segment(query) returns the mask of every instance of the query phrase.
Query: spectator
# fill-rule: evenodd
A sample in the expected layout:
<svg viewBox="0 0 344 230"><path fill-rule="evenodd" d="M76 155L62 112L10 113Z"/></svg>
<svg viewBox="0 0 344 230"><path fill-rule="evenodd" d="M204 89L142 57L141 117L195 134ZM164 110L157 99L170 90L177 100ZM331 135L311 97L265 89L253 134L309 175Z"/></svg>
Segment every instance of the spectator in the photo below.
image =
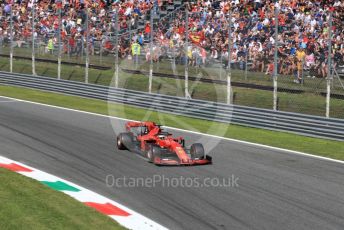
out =
<svg viewBox="0 0 344 230"><path fill-rule="evenodd" d="M47 47L46 48L48 53L53 54L54 48L54 43L52 38L51 37L48 41Z"/></svg>
<svg viewBox="0 0 344 230"><path fill-rule="evenodd" d="M133 42L131 46L132 56L135 64L139 64L139 56L141 52L141 47L136 41L134 42ZM153 58L153 54L150 54L150 58Z"/></svg>
<svg viewBox="0 0 344 230"><path fill-rule="evenodd" d="M333 55L333 59L336 65L343 63L344 45L344 31L343 27L344 15L344 2L339 0L319 1L301 0L297 1L291 0L278 1L276 6L273 1L249 0L230 0L187 2L186 6L189 10L189 40L190 46L185 54L185 36L186 32L185 11L173 11L174 18L166 17L155 23L154 30L154 40L156 47L150 57L156 61L170 49L172 49L177 63L183 63L187 56L191 65L199 66L214 63L221 57L228 60L228 31L228 12L232 11L232 37L231 58L233 63L238 63L237 67L243 70L247 57L252 63L251 70L270 73L273 56L273 49L276 44L281 44L278 49L279 63L278 72L284 74L296 74L296 82L300 82L304 67L313 71L317 75L323 77L327 76L327 61L328 55ZM114 53L117 48L121 57L125 57L130 54L138 58L137 50L141 51L141 47L147 46L144 42L150 39L152 27L148 21L142 28L138 28L139 20L147 20L152 9L158 12L165 7L164 4L173 4L173 1L141 0L104 1L99 0L50 1L46 0L31 2L33 1L18 1L12 6L14 34L14 41L18 44L24 44L30 42L32 33L31 28L31 8L35 7L36 16L35 37L41 41L36 43L43 43L49 53L53 52L59 34L66 52L81 56L85 42L89 42L91 49L86 51L95 54L94 48L98 41L102 46L100 52L104 54ZM9 16L11 9L10 1L2 1L0 15L0 38L5 43L10 40ZM121 36L119 43L121 47L115 47L113 37L115 30L124 33L130 29L134 35L131 42L126 33ZM275 25L274 10L279 5L278 28L279 34L276 42L274 34ZM327 54L328 34L329 29L332 33L333 53ZM61 31L59 31L58 16L58 6L62 7ZM332 28L327 24L329 13L332 8L333 19ZM89 28L85 28L86 13L88 9ZM89 30L90 41L86 41L85 35L85 29ZM116 29L116 21L119 21Z"/></svg>

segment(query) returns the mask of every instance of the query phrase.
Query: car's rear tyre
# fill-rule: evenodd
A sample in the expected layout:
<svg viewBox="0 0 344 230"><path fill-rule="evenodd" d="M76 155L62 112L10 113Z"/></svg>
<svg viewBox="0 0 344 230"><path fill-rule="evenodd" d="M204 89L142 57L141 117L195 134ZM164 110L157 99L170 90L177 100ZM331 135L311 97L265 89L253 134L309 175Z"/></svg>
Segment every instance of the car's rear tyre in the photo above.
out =
<svg viewBox="0 0 344 230"><path fill-rule="evenodd" d="M205 158L205 153L203 145L199 143L195 143L191 145L190 152L192 158L195 159L201 159Z"/></svg>
<svg viewBox="0 0 344 230"><path fill-rule="evenodd" d="M148 162L152 163L154 162L154 158L158 156L159 158L160 154L160 149L159 147L154 145L150 145L149 150L147 152L147 156L146 154L148 161Z"/></svg>
<svg viewBox="0 0 344 230"><path fill-rule="evenodd" d="M129 133L120 133L117 137L117 145L118 149L123 150L127 150L129 148L133 141L133 134L128 132Z"/></svg>

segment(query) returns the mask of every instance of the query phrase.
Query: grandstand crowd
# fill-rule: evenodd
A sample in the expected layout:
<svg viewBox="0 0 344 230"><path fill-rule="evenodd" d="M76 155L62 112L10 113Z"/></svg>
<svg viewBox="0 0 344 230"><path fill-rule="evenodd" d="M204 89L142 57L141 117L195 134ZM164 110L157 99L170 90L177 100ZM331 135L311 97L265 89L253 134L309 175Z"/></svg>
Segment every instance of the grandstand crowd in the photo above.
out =
<svg viewBox="0 0 344 230"><path fill-rule="evenodd" d="M12 7L14 39L16 46L20 46L24 43L31 41L32 33L32 7L34 7L36 19L34 37L43 44L46 52L56 53L59 29L59 11L61 10L61 34L62 51L71 55L80 56L87 42L90 46L88 52L92 55L99 53L112 55L116 51L115 42L116 29L120 35L118 51L121 58L132 58L144 53L146 62L152 59L156 61L164 57L175 57L176 62L182 64L186 62L194 66L205 66L221 61L226 68L228 64L228 20L230 11L232 28L231 41L231 61L233 66L242 69L250 62L250 70L271 74L273 70L274 47L277 41L278 47L278 73L285 75L296 75L296 82L300 81L301 73L304 69L309 70L311 76L326 77L328 69L327 64L329 37L327 32L332 31L332 58L335 65L344 65L344 1L338 0L321 1L317 0L292 0L274 1L270 0L192 1L183 1L184 7L180 9L176 9L161 17L150 26L150 14L159 15L175 2L171 0L47 0L37 1L33 0L9 0L1 2L0 17L0 38L3 44L8 44L10 37L10 15ZM275 40L275 7L278 7L278 41ZM153 28L154 46L151 53L149 42L152 28ZM88 20L88 40L86 42L86 20ZM186 8L189 12L188 25L186 25ZM100 50L96 51L96 42L100 42ZM330 12L332 16L332 29L329 24ZM185 41L188 40L189 47L185 49ZM143 27L139 26L139 21L143 21Z"/></svg>

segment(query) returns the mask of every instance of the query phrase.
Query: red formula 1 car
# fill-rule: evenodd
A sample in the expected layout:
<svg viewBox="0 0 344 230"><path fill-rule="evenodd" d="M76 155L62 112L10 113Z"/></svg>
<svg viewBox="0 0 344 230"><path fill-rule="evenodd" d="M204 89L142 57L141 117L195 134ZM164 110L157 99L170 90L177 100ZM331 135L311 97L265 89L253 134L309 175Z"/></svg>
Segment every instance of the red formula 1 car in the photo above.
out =
<svg viewBox="0 0 344 230"><path fill-rule="evenodd" d="M212 163L212 159L210 156L206 155L202 144L198 143L193 143L189 149L185 148L185 140L181 137L174 138L170 133L163 131L160 125L158 125L153 122L126 122L126 128L127 132L121 133L117 136L117 147L121 150L129 150L137 153L148 159L148 161L157 165L200 165Z"/></svg>

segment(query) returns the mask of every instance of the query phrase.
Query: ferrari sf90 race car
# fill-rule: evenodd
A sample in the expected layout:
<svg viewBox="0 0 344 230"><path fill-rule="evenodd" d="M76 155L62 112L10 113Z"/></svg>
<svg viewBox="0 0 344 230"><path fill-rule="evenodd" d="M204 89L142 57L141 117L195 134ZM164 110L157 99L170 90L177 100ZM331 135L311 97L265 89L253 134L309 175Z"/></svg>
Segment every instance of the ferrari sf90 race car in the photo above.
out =
<svg viewBox="0 0 344 230"><path fill-rule="evenodd" d="M127 132L120 133L117 137L117 147L121 150L128 150L139 154L148 159L148 161L157 165L197 165L212 164L212 158L205 154L203 145L199 143L194 143L188 148L185 147L185 141L183 137L174 137L169 133L163 130L160 125L148 121L146 122L127 122L125 126Z"/></svg>

